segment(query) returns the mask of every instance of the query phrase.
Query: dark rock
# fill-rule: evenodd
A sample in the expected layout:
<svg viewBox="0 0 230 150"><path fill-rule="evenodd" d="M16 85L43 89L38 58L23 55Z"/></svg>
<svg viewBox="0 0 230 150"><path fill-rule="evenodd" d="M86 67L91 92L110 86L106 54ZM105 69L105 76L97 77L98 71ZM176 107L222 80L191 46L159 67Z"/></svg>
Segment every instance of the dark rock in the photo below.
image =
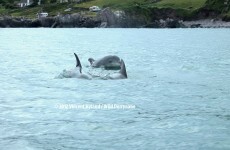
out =
<svg viewBox="0 0 230 150"><path fill-rule="evenodd" d="M155 21L151 23L147 23L149 24L142 26L145 28L160 28L160 24L159 21Z"/></svg>
<svg viewBox="0 0 230 150"><path fill-rule="evenodd" d="M19 18L14 18L7 16L6 17L2 17L0 20L0 27L13 27L11 28L18 27L24 27L24 20Z"/></svg>
<svg viewBox="0 0 230 150"><path fill-rule="evenodd" d="M24 19L12 18L13 19L9 19L8 22L10 27L16 28L21 27L25 27L25 20Z"/></svg>
<svg viewBox="0 0 230 150"><path fill-rule="evenodd" d="M230 16L224 15L226 16L223 16L222 20L228 22L230 21Z"/></svg>
<svg viewBox="0 0 230 150"><path fill-rule="evenodd" d="M27 27L31 27L34 28L38 27L42 27L42 24L40 20L39 19L35 19L37 20L30 21L27 23Z"/></svg>
<svg viewBox="0 0 230 150"><path fill-rule="evenodd" d="M142 27L147 24L143 16L137 15L134 13L126 13L123 11L115 11L113 12L110 8L106 8L102 10L100 11L102 12L98 13L98 17L101 22L101 23L100 27L115 28L125 28Z"/></svg>
<svg viewBox="0 0 230 150"><path fill-rule="evenodd" d="M0 26L1 28L5 28L7 25L7 24L2 16L0 19Z"/></svg>
<svg viewBox="0 0 230 150"><path fill-rule="evenodd" d="M0 27L6 28L4 27L16 28L31 27L40 27L42 26L40 21L38 20L34 20L34 21L30 19L20 18L7 17L4 17L0 18Z"/></svg>
<svg viewBox="0 0 230 150"><path fill-rule="evenodd" d="M160 8L162 9L158 8L154 8L152 9L151 10L150 15L152 20L159 20L161 19L166 20L167 18L171 18L177 20L181 19L181 17L176 10L169 8Z"/></svg>
<svg viewBox="0 0 230 150"><path fill-rule="evenodd" d="M56 27L67 27L71 28L76 27L84 27L89 28L98 27L100 25L100 21L94 18L90 17L86 17L78 13L74 13L76 14L68 15L58 16L56 19Z"/></svg>
<svg viewBox="0 0 230 150"><path fill-rule="evenodd" d="M181 28L185 26L178 21L179 20L170 19L166 19L166 26L164 27L169 28Z"/></svg>
<svg viewBox="0 0 230 150"><path fill-rule="evenodd" d="M115 15L110 8L106 8L104 9L99 13L99 17L101 21L101 22L105 23L105 21L107 25L105 26L107 27L113 27L117 26L117 19Z"/></svg>
<svg viewBox="0 0 230 150"><path fill-rule="evenodd" d="M201 24L193 24L189 27L192 28L200 28L201 26Z"/></svg>
<svg viewBox="0 0 230 150"><path fill-rule="evenodd" d="M54 17L47 17L39 19L41 23L41 26L44 27L52 27L52 26L56 21Z"/></svg>
<svg viewBox="0 0 230 150"><path fill-rule="evenodd" d="M219 18L221 13L221 12L215 10L211 10L206 8L204 8L200 9L200 10L195 13L197 14L194 14L193 19L194 20L209 19L215 18Z"/></svg>
<svg viewBox="0 0 230 150"><path fill-rule="evenodd" d="M151 23L148 24L142 27L149 28L184 28L185 26L183 23L177 20L167 18L166 20L160 19L161 20L156 20Z"/></svg>

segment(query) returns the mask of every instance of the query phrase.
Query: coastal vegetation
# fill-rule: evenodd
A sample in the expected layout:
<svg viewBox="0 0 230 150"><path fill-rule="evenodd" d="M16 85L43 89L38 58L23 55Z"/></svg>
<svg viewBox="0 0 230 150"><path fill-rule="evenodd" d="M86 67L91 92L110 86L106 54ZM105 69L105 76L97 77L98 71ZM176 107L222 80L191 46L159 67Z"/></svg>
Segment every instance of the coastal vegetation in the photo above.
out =
<svg viewBox="0 0 230 150"><path fill-rule="evenodd" d="M226 17L230 16L230 0L74 0L65 1L65 2L58 0L41 0L41 5L38 5L38 0L34 0L33 4L25 7L19 7L18 4L21 1L9 0L0 0L0 15L5 15L17 17L20 16L20 17L35 18L37 13L43 11L48 12L50 16L55 16L59 14L71 14L79 12L83 12L89 15L96 15L96 13L89 13L88 11L90 6L99 6L100 8L104 8L109 7L114 10L123 10L127 12L140 14L147 18L151 18L155 10L170 9L177 13L182 19L187 19L197 17L196 15L200 12L205 12L211 11L217 14L221 17Z"/></svg>

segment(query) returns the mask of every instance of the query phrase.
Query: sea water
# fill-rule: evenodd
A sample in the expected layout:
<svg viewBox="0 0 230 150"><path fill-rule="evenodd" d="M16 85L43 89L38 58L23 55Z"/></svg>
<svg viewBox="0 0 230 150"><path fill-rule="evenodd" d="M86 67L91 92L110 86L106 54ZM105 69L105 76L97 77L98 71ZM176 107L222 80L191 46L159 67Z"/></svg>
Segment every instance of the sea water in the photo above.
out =
<svg viewBox="0 0 230 150"><path fill-rule="evenodd" d="M212 149L226 150L230 149L230 29L224 29L52 29L39 28L35 29L0 29L0 150L67 150L110 149L151 150L155 149L182 150ZM98 59L107 55L116 55L123 59L127 68L128 79L122 80L104 80L96 79L88 80L72 78L59 79L55 78L65 69L75 68L76 62L73 53L79 54L83 71L106 75L106 70L89 68L88 58ZM131 109L120 107L111 107L93 109L88 107L76 107L77 105L124 106L132 106ZM119 72L115 70L111 72Z"/></svg>

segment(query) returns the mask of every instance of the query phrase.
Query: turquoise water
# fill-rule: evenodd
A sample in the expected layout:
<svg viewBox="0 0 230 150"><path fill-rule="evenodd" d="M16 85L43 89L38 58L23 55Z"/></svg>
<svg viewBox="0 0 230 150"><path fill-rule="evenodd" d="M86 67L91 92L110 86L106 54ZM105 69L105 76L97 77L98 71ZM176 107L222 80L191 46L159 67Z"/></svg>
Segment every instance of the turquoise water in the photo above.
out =
<svg viewBox="0 0 230 150"><path fill-rule="evenodd" d="M74 149L86 150L91 149L128 149L135 150L143 149L147 150L158 149L196 150L201 149L226 150L230 149L230 92L229 88L230 82L230 29L224 29L90 29L0 29L0 37L1 41L0 48L0 85L0 150L52 150L61 149L65 150ZM92 71L87 60L90 57L99 58L109 54L119 55L125 62L128 75L127 80L111 80L56 79L55 78L62 70L74 68L75 64L74 52L78 54L85 72ZM57 107L63 104L102 104L135 105L136 109L61 109ZM98 73L106 73L102 70L92 70Z"/></svg>

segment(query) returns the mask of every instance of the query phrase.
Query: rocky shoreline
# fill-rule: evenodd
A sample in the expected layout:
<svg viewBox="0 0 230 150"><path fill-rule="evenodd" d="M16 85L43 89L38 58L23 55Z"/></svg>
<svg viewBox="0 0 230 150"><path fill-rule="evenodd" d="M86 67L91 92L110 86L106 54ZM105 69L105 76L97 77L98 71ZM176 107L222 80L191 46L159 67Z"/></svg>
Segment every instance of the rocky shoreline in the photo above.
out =
<svg viewBox="0 0 230 150"><path fill-rule="evenodd" d="M19 18L15 17L5 16L0 17L0 28L36 28L40 27L53 28L230 28L230 22L226 22L221 20L215 19L203 19L192 21L186 21L180 20L176 18L156 19L151 21L147 21L139 16L132 15L128 15L122 11L117 11L113 12L108 8L106 8L96 15L97 16L91 17L87 16L81 13L77 13L57 16L53 17L49 17L38 19L30 19L21 17Z"/></svg>
<svg viewBox="0 0 230 150"><path fill-rule="evenodd" d="M230 28L230 22L226 22L221 20L209 19L201 19L203 20L189 21L184 21L183 23L186 27L191 28Z"/></svg>

